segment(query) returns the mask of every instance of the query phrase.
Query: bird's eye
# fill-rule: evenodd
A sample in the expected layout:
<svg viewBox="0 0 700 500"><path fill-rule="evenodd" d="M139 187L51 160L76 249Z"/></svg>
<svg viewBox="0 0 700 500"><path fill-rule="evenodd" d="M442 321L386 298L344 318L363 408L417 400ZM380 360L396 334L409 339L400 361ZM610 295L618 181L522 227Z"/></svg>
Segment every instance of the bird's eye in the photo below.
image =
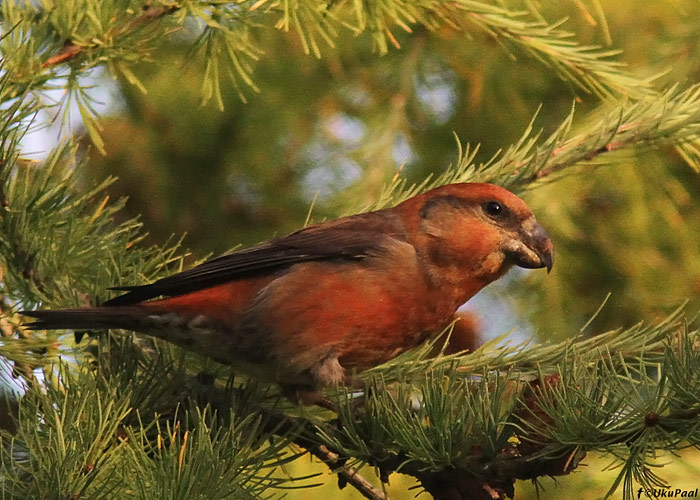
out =
<svg viewBox="0 0 700 500"><path fill-rule="evenodd" d="M499 202L495 201L488 201L484 206L484 212L491 217L498 217L504 213L504 208Z"/></svg>

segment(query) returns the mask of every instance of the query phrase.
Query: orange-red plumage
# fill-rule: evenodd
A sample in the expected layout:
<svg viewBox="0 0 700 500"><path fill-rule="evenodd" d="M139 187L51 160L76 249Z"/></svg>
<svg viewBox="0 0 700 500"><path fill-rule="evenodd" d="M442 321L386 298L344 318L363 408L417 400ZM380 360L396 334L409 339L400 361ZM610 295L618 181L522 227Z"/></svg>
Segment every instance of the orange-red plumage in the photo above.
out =
<svg viewBox="0 0 700 500"><path fill-rule="evenodd" d="M26 312L37 319L32 328L126 328L153 335L232 365L242 367L288 386L315 386L345 382L348 370L362 370L384 362L439 332L451 322L458 307L514 265L533 268L553 266L553 245L524 202L509 191L490 184L457 184L440 187L407 200L393 208L325 222L269 242L215 259L192 269L143 286L123 288L129 292L95 308Z"/></svg>
<svg viewBox="0 0 700 500"><path fill-rule="evenodd" d="M240 280L230 282L181 295L159 300L143 302L143 307L150 308L157 312L162 311L173 312L188 317L193 318L199 315L204 315L225 324L234 323L252 300L256 293L271 281L272 277L265 277Z"/></svg>

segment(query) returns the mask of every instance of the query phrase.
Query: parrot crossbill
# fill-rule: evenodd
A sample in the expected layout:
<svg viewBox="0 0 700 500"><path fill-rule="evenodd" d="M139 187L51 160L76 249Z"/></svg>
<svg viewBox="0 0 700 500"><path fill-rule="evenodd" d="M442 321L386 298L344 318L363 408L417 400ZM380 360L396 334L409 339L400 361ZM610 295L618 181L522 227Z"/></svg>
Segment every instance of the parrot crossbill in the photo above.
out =
<svg viewBox="0 0 700 500"><path fill-rule="evenodd" d="M350 370L364 370L387 361L442 331L452 321L457 309L485 286L502 276L512 266L552 269L554 246L525 203L508 190L491 184L465 183L442 186L408 199L392 208L327 221L253 247L231 253L146 285L114 288L127 292L96 307L22 312L38 320L28 326L32 329L127 329L157 337L257 376L278 382L283 388L306 388L313 391L327 385L347 383Z"/></svg>

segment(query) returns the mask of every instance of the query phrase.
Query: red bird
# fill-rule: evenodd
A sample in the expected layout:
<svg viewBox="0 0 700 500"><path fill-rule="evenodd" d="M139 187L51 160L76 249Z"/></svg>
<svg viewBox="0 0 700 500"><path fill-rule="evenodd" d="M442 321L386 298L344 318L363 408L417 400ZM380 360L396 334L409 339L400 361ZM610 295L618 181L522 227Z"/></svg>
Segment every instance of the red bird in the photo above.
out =
<svg viewBox="0 0 700 500"><path fill-rule="evenodd" d="M495 185L472 183L445 185L409 199L392 208L324 222L250 248L234 252L147 285L115 288L127 292L97 307L23 312L37 321L28 326L33 329L84 329L117 328L142 332L279 383L288 390L314 390L322 386L347 382L347 370L363 370L383 363L443 330L452 320L457 309L481 289L501 276L513 265L529 268L553 267L553 244L524 202L514 194Z"/></svg>

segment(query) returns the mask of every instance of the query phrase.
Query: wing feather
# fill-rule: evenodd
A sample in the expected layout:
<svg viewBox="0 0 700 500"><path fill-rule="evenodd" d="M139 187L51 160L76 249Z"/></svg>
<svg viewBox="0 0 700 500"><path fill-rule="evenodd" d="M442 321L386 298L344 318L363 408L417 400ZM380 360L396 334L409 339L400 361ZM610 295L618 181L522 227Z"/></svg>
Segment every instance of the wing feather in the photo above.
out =
<svg viewBox="0 0 700 500"><path fill-rule="evenodd" d="M231 281L275 272L301 262L338 259L345 260L361 260L375 252L390 238L405 239L404 231L398 219L387 212L379 217L379 211L330 221L306 228L284 237L209 260L191 269L158 280L148 285L112 288L127 293L105 302L105 306L129 305L162 296L173 297Z"/></svg>

